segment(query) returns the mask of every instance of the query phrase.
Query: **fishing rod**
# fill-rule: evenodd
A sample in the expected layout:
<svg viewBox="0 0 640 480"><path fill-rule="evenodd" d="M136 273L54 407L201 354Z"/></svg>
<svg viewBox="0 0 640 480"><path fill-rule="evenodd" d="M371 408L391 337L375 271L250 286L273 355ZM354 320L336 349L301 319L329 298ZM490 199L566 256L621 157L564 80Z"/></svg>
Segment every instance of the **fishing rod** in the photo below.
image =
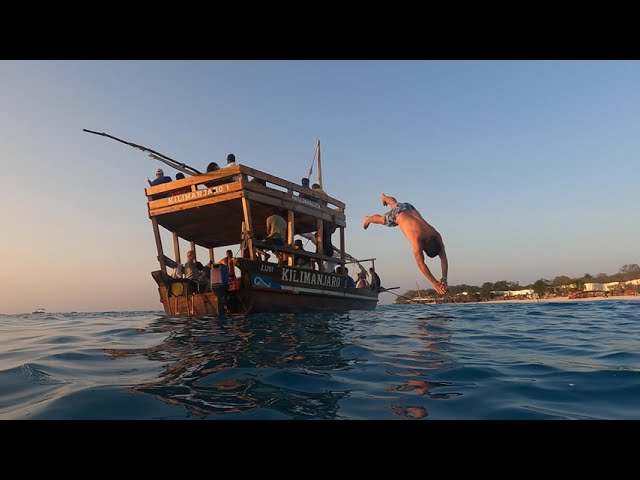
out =
<svg viewBox="0 0 640 480"><path fill-rule="evenodd" d="M390 290L383 287L380 287L380 292L383 293L390 293L400 298L402 298L410 302L419 303L421 303L409 298L402 295L397 294L393 292L389 291Z"/></svg>
<svg viewBox="0 0 640 480"><path fill-rule="evenodd" d="M85 132L90 133L110 138L122 143L138 149L146 153L151 158L162 162L173 168L186 174L193 175L202 174L198 170L183 163L173 159L156 151L134 143L125 141L121 139L103 132L102 133L85 129L82 130Z"/></svg>

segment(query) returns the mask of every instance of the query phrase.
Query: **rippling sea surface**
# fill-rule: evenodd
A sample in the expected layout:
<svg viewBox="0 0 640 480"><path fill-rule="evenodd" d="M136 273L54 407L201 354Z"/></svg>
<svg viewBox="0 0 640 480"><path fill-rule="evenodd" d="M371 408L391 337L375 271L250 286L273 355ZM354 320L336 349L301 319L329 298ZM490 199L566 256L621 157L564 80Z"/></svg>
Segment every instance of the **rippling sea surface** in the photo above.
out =
<svg viewBox="0 0 640 480"><path fill-rule="evenodd" d="M640 419L640 300L554 303L382 306L372 312L354 311L340 314L266 315L189 319L164 316L157 312L118 312L0 315L0 419L409 419Z"/></svg>

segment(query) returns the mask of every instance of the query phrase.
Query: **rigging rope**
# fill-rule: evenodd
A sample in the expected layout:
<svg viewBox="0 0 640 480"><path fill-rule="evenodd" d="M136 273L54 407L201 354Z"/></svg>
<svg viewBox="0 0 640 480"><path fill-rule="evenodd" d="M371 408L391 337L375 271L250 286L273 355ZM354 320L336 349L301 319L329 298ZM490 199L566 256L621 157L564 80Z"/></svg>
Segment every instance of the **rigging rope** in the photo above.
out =
<svg viewBox="0 0 640 480"><path fill-rule="evenodd" d="M310 180L311 178L313 167L314 164L316 160L317 154L317 147L314 152L314 156L312 160L311 164L307 178Z"/></svg>

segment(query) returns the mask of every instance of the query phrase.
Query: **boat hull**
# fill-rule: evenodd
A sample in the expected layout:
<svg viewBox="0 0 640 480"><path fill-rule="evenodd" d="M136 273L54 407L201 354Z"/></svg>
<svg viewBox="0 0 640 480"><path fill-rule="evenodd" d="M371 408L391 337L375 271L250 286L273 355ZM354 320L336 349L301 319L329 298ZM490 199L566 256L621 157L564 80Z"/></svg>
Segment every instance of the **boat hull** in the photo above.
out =
<svg viewBox="0 0 640 480"><path fill-rule="evenodd" d="M239 285L214 287L214 291L205 293L183 292L177 296L170 284L176 280L163 278L158 271L152 273L159 285L160 299L167 315L186 316L205 316L232 313L240 314L266 312L275 313L293 313L359 310L372 310L376 308L378 300L378 292L348 287L346 276L293 267L280 267L272 263L240 259L236 262L242 273Z"/></svg>

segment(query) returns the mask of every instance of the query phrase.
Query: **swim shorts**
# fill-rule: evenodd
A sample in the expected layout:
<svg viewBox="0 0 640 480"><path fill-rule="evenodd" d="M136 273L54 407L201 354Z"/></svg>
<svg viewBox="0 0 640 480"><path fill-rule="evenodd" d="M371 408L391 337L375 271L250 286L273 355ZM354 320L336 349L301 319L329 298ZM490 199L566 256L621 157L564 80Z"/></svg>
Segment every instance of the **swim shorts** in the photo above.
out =
<svg viewBox="0 0 640 480"><path fill-rule="evenodd" d="M416 210L410 203L397 203L397 205L383 216L384 220L384 225L391 227L397 226L396 220L399 214L405 211Z"/></svg>

